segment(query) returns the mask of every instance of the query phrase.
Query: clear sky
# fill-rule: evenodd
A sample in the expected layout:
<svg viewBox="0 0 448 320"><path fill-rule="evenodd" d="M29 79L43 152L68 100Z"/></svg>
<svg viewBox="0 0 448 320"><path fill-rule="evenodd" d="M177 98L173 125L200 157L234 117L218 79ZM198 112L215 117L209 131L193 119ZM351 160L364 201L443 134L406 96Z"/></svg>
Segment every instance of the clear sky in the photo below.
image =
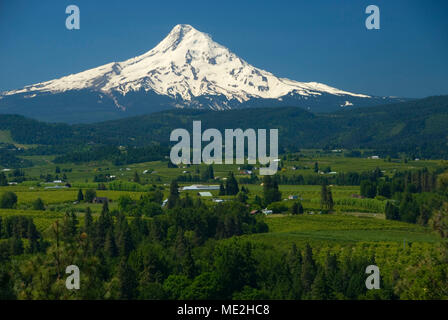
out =
<svg viewBox="0 0 448 320"><path fill-rule="evenodd" d="M418 97L448 93L448 1L384 0L288 0L263 1L241 0L209 1L197 0L192 1L110 0L53 0L28 1L20 0L0 0L0 91L12 89L78 72L114 61L122 61L150 50L177 24L190 24L199 30L210 34L215 41L225 46L251 64L280 76L300 81L315 81L353 92L385 96ZM65 8L72 3L80 7L82 29L69 31L65 26ZM370 3L380 7L380 30L367 30L365 26L366 8Z"/></svg>

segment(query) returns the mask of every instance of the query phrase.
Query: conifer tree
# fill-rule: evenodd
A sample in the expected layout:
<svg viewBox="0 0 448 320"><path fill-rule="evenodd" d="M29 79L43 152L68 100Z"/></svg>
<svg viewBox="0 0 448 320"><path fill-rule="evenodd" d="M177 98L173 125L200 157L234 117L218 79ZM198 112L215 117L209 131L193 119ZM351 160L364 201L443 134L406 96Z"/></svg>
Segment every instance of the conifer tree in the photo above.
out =
<svg viewBox="0 0 448 320"><path fill-rule="evenodd" d="M84 195L82 189L79 189L77 197L77 201L80 202L82 202L84 199Z"/></svg>
<svg viewBox="0 0 448 320"><path fill-rule="evenodd" d="M235 177L234 176L233 172L229 172L229 174L226 181L226 187L225 185L226 194L229 195L237 195L239 191L239 187Z"/></svg>
<svg viewBox="0 0 448 320"><path fill-rule="evenodd" d="M115 257L117 254L117 248L115 242L115 240L113 234L111 230L110 229L107 233L104 246L104 250L107 256L111 257Z"/></svg>
<svg viewBox="0 0 448 320"><path fill-rule="evenodd" d="M328 192L326 182L323 182L321 188L321 209L327 208L326 207L328 202Z"/></svg>
<svg viewBox="0 0 448 320"><path fill-rule="evenodd" d="M313 257L312 249L308 243L303 254L301 277L303 289L305 292L309 292L314 281L316 270L316 266Z"/></svg>
<svg viewBox="0 0 448 320"><path fill-rule="evenodd" d="M0 174L0 186L6 186L8 185L8 181L6 176L2 171Z"/></svg>
<svg viewBox="0 0 448 320"><path fill-rule="evenodd" d="M226 195L226 191L224 186L222 182L220 184L219 195Z"/></svg>
<svg viewBox="0 0 448 320"><path fill-rule="evenodd" d="M327 209L331 211L331 209L332 211L334 206L334 202L333 200L331 188L329 188L331 187L327 188L327 195L326 199L327 203L326 204Z"/></svg>
<svg viewBox="0 0 448 320"><path fill-rule="evenodd" d="M84 232L86 232L89 236L90 234L92 229L93 223L92 211L91 211L90 207L87 207L84 219Z"/></svg>
<svg viewBox="0 0 448 320"><path fill-rule="evenodd" d="M170 209L174 208L177 204L179 200L179 188L178 184L176 180L174 180L171 182L170 189L170 193L168 199L167 208Z"/></svg>
<svg viewBox="0 0 448 320"><path fill-rule="evenodd" d="M136 183L140 183L140 178L136 170L134 173L134 176L133 181Z"/></svg>

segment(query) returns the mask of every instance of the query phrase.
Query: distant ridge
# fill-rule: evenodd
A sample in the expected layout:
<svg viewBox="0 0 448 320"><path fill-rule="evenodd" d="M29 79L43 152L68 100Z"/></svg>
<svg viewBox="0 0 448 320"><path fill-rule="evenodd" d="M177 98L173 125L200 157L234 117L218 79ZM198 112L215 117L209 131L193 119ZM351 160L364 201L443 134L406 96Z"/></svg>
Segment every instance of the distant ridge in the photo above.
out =
<svg viewBox="0 0 448 320"><path fill-rule="evenodd" d="M217 113L209 110L171 110L117 120L92 124L74 125L45 123L13 115L0 115L0 130L9 130L17 143L58 146L53 150L60 153L64 145L78 146L115 145L144 146L153 143L170 146L169 137L172 129L181 127L191 130L192 121L201 119L203 131L207 128L216 128L220 130L227 128L278 128L280 151L296 151L301 148L347 149L365 148L376 150L379 156L404 153L417 158L448 159L448 134L446 127L448 120L448 96L437 96L406 102L381 106L355 109L348 112L337 112L321 114L314 114L297 107L274 107L270 108L230 110Z"/></svg>

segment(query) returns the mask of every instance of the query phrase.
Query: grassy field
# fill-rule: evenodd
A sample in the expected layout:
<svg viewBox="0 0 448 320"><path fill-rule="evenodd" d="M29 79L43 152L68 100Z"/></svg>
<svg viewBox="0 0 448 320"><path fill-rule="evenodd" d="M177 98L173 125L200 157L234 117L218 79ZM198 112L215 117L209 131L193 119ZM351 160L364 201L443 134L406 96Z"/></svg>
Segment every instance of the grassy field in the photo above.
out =
<svg viewBox="0 0 448 320"><path fill-rule="evenodd" d="M267 217L266 221L269 226L269 233L251 235L246 237L253 240L260 241L267 244L279 247L290 247L293 242L300 246L306 243L312 243L324 245L333 244L347 244L360 242L377 243L403 244L405 240L407 243L422 242L432 243L438 241L438 237L427 228L417 225L394 221L385 220L380 217L368 216L356 216L339 214L329 215L306 215L291 216L273 215Z"/></svg>
<svg viewBox="0 0 448 320"><path fill-rule="evenodd" d="M6 143L15 145L16 147L26 149L36 147L37 145L20 144L15 142L13 139L9 130L0 130L0 143Z"/></svg>

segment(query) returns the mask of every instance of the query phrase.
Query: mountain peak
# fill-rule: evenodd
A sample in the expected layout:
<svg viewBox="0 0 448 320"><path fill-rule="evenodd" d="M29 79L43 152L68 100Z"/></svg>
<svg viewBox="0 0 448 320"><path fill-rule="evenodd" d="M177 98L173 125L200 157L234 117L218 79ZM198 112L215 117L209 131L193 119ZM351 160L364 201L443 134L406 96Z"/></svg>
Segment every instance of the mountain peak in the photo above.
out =
<svg viewBox="0 0 448 320"><path fill-rule="evenodd" d="M82 90L94 91L112 98L116 106L124 110L127 106L119 101L132 92L150 92L173 99L173 104L177 107L191 106L201 108L226 109L254 99L274 99L278 101L288 101L292 97L302 105L313 99L318 99L323 96L330 95L336 99L339 105L350 105L352 98L370 98L369 96L347 92L316 82L300 82L277 77L271 73L251 65L223 46L213 41L211 37L188 24L177 24L157 46L142 55L120 62L111 63L75 74L25 87L20 90L6 92L5 95L24 94L32 98L38 93L57 93Z"/></svg>
<svg viewBox="0 0 448 320"><path fill-rule="evenodd" d="M212 41L211 37L204 33L199 31L190 25L186 24L177 24L170 32L154 49L150 51L159 50L163 52L172 51L176 50L182 42L188 42L188 46L194 46L202 42L207 42Z"/></svg>
<svg viewBox="0 0 448 320"><path fill-rule="evenodd" d="M194 30L194 31L198 31L190 25L188 24L176 24L178 25L174 26L170 33L170 34L175 33L183 32L184 33Z"/></svg>

